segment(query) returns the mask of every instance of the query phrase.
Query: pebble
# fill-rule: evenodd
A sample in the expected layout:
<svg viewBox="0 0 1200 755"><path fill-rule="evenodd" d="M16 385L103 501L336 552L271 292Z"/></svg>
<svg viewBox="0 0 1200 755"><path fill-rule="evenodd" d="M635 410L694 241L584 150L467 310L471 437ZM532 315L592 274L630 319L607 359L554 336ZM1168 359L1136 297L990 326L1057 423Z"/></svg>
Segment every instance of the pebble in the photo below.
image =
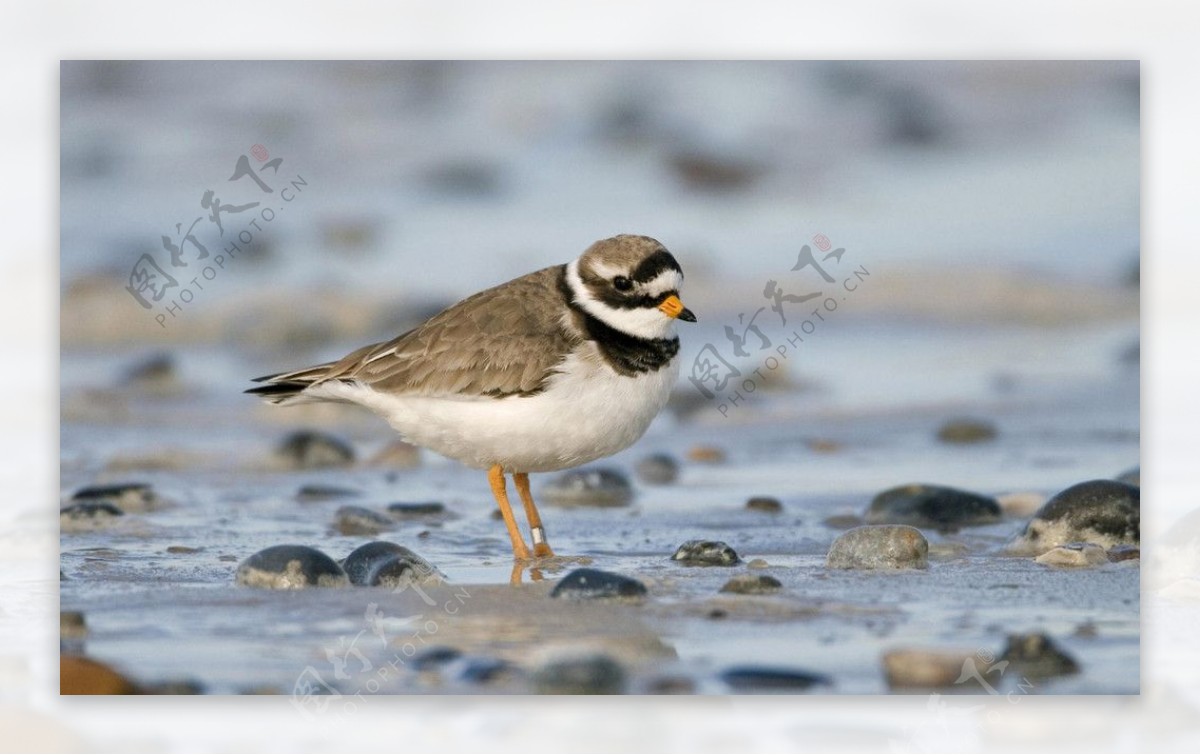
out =
<svg viewBox="0 0 1200 755"><path fill-rule="evenodd" d="M138 692L136 685L111 667L88 658L69 655L60 655L60 695L123 695L134 694Z"/></svg>
<svg viewBox="0 0 1200 755"><path fill-rule="evenodd" d="M195 547L174 545L166 547L166 553L174 555L188 555L198 553L204 550L202 547Z"/></svg>
<svg viewBox="0 0 1200 755"><path fill-rule="evenodd" d="M1118 481L1140 488L1140 465L1139 465L1125 471L1115 478Z"/></svg>
<svg viewBox="0 0 1200 755"><path fill-rule="evenodd" d="M71 500L89 502L106 501L116 506L124 512L138 513L162 509L165 505L164 500L155 493L147 483L123 483L110 485L90 486L80 489L72 495Z"/></svg>
<svg viewBox="0 0 1200 755"><path fill-rule="evenodd" d="M124 370L120 379L121 384L142 391L166 395L177 392L182 388L177 372L174 357L168 352L158 352L146 356L130 365Z"/></svg>
<svg viewBox="0 0 1200 755"><path fill-rule="evenodd" d="M541 491L541 498L548 503L563 506L582 506L615 507L628 505L633 499L633 489L627 477L618 470L611 468L593 468L569 471L551 480Z"/></svg>
<svg viewBox="0 0 1200 755"><path fill-rule="evenodd" d="M445 504L438 502L421 502L415 503L397 502L387 505L387 511L392 517L398 519L409 519L441 515L446 512Z"/></svg>
<svg viewBox="0 0 1200 755"><path fill-rule="evenodd" d="M674 483L678 480L680 469L679 463L670 455L661 453L648 456L639 461L635 468L635 473L641 482L651 485L666 485Z"/></svg>
<svg viewBox="0 0 1200 755"><path fill-rule="evenodd" d="M1075 485L1055 495L1041 507L1022 533L1007 547L1010 552L1027 555L1039 555L1059 545L1082 542L1093 543L1106 549L1121 545L1140 545L1140 488L1110 480L1094 480Z"/></svg>
<svg viewBox="0 0 1200 755"><path fill-rule="evenodd" d="M412 469L421 465L420 449L416 446L398 439L391 442L384 447L369 460L368 465L375 467L384 467L392 469Z"/></svg>
<svg viewBox="0 0 1200 755"><path fill-rule="evenodd" d="M123 511L108 501L84 501L71 504L60 509L60 527L65 531L70 531L111 524L115 519L124 515Z"/></svg>
<svg viewBox="0 0 1200 755"><path fill-rule="evenodd" d="M560 580L549 595L553 598L592 598L639 597L647 594L647 588L640 581L621 575L591 568L580 568L572 571Z"/></svg>
<svg viewBox="0 0 1200 755"><path fill-rule="evenodd" d="M532 680L535 691L539 694L621 694L626 686L626 675L621 665L608 656L597 654L562 658L546 662L533 673Z"/></svg>
<svg viewBox="0 0 1200 755"><path fill-rule="evenodd" d="M907 525L864 525L843 533L834 540L827 555L826 567L833 569L876 569L925 568L928 564L927 558L929 547L926 539L919 530Z"/></svg>
<svg viewBox="0 0 1200 755"><path fill-rule="evenodd" d="M783 505L777 498L766 496L756 496L750 498L744 506L749 510L770 513L780 513L783 509Z"/></svg>
<svg viewBox="0 0 1200 755"><path fill-rule="evenodd" d="M888 489L875 496L865 516L867 522L874 524L906 524L914 526L950 529L964 526L983 525L1001 521L1001 508L994 499L973 493L943 486L915 484Z"/></svg>
<svg viewBox="0 0 1200 755"><path fill-rule="evenodd" d="M462 656L462 652L456 648L445 646L434 646L425 649L413 656L406 664L419 671L429 670L449 664Z"/></svg>
<svg viewBox="0 0 1200 755"><path fill-rule="evenodd" d="M515 667L510 663L502 659L483 656L485 657L473 657L464 659L458 677L465 682L476 684L487 684L499 681L515 672Z"/></svg>
<svg viewBox="0 0 1200 755"><path fill-rule="evenodd" d="M1022 676L1030 678L1045 678L1078 673L1080 669L1076 660L1062 650L1044 633L1008 635L1007 645L1000 658L1000 662L1007 661L1018 670Z"/></svg>
<svg viewBox="0 0 1200 755"><path fill-rule="evenodd" d="M651 680L646 687L646 694L667 695L679 694L681 695L694 694L697 684L691 679L681 676L666 676Z"/></svg>
<svg viewBox="0 0 1200 755"><path fill-rule="evenodd" d="M679 181L687 188L715 193L731 193L748 188L766 172L764 166L753 160L734 155L688 150L669 156L669 165Z"/></svg>
<svg viewBox="0 0 1200 755"><path fill-rule="evenodd" d="M691 566L732 566L741 562L737 553L725 543L720 541L691 540L682 544L672 556L672 560Z"/></svg>
<svg viewBox="0 0 1200 755"><path fill-rule="evenodd" d="M768 562L761 558L756 558L751 560L747 563L747 567L751 569L759 569L768 568L769 566Z"/></svg>
<svg viewBox="0 0 1200 755"><path fill-rule="evenodd" d="M1064 567L1081 567L1094 566L1109 563L1109 559L1105 549L1100 546L1090 543L1072 543L1067 545L1057 546L1035 558L1036 562L1044 565Z"/></svg>
<svg viewBox="0 0 1200 755"><path fill-rule="evenodd" d="M1120 545L1108 550L1107 555L1110 562L1120 562L1128 560L1140 560L1140 546Z"/></svg>
<svg viewBox="0 0 1200 755"><path fill-rule="evenodd" d="M407 547L387 541L374 541L358 547L341 562L351 584L358 585L370 585L371 573L397 559L408 564L415 575L421 575L422 580L444 579L443 575L430 563ZM383 578L398 571L396 565L391 565L387 570L380 572L379 577Z"/></svg>
<svg viewBox="0 0 1200 755"><path fill-rule="evenodd" d="M727 669L720 674L721 681L731 689L738 691L763 690L802 690L819 685L832 685L832 680L826 675L800 670L758 666L740 666Z"/></svg>
<svg viewBox="0 0 1200 755"><path fill-rule="evenodd" d="M988 421L965 418L951 420L942 425L937 432L937 437L940 442L951 444L968 444L984 442L993 440L998 435L995 425Z"/></svg>
<svg viewBox="0 0 1200 755"><path fill-rule="evenodd" d="M741 574L730 579L719 589L723 593L748 594L755 595L777 592L782 588L782 583L777 579L769 575L761 574Z"/></svg>
<svg viewBox="0 0 1200 755"><path fill-rule="evenodd" d="M914 688L936 688L951 687L957 684L962 675L965 666L974 656L961 652L913 648L892 650L883 655L884 674L889 687L893 689ZM988 668L988 664L979 660L977 666L981 674Z"/></svg>
<svg viewBox="0 0 1200 755"><path fill-rule="evenodd" d="M695 446L688 451L687 458L691 461L700 463L715 464L724 463L727 459L727 454L723 449L712 446Z"/></svg>
<svg viewBox="0 0 1200 755"><path fill-rule="evenodd" d="M301 487L296 494L297 499L303 501L318 501L349 497L357 497L361 495L360 491L350 488L330 485L316 484L309 484Z"/></svg>
<svg viewBox="0 0 1200 755"><path fill-rule="evenodd" d="M379 586L396 589L413 584L440 584L444 579L442 574L422 559L416 561L404 555L394 555L374 563L365 579L364 586Z"/></svg>
<svg viewBox="0 0 1200 755"><path fill-rule="evenodd" d="M358 506L342 506L335 512L334 525L339 532L344 535L373 535L394 527L396 522L390 517L370 509Z"/></svg>
<svg viewBox="0 0 1200 755"><path fill-rule="evenodd" d="M826 526L834 529L845 530L860 526L864 524L864 520L859 516L854 514L835 514L824 519L822 523Z"/></svg>
<svg viewBox="0 0 1200 755"><path fill-rule="evenodd" d="M77 640L85 638L88 634L88 630L83 612L79 611L65 610L60 610L60 640Z"/></svg>
<svg viewBox="0 0 1200 755"><path fill-rule="evenodd" d="M293 433L286 437L276 449L276 455L292 468L299 469L311 469L344 466L353 464L355 456L353 449L347 442L331 435L314 431L302 430Z"/></svg>
<svg viewBox="0 0 1200 755"><path fill-rule="evenodd" d="M236 583L244 586L274 589L298 589L311 586L328 587L338 587L348 584L347 575L337 563L317 549L300 545L280 545L267 548L254 554L238 565L235 579Z"/></svg>

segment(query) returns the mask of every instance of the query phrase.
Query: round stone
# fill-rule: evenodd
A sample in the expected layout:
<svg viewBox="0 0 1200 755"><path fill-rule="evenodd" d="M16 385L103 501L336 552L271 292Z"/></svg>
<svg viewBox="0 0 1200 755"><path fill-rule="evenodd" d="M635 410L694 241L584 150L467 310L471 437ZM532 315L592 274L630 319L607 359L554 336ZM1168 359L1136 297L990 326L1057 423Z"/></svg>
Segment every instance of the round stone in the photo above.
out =
<svg viewBox="0 0 1200 755"><path fill-rule="evenodd" d="M719 590L723 593L746 594L767 594L779 591L782 587L782 583L777 579L767 574L742 574L729 579Z"/></svg>
<svg viewBox="0 0 1200 755"><path fill-rule="evenodd" d="M363 545L354 550L341 564L349 579L353 585L369 585L372 574L378 567L397 559L406 564L413 573L409 576L421 576L422 580L442 577L434 566L411 550L399 544L383 541L375 541ZM378 574L378 578L385 578L390 574L403 573L403 569L393 565Z"/></svg>
<svg viewBox="0 0 1200 755"><path fill-rule="evenodd" d="M1109 563L1109 559L1105 549L1100 546L1090 543L1072 543L1067 545L1057 546L1036 557L1034 561L1044 565L1062 567L1084 567L1095 566Z"/></svg>
<svg viewBox="0 0 1200 755"><path fill-rule="evenodd" d="M300 545L278 545L259 551L242 562L238 567L235 579L237 583L244 586L274 589L298 589L315 586L322 587L340 587L349 583L346 573L336 562L317 549Z"/></svg>
<svg viewBox="0 0 1200 755"><path fill-rule="evenodd" d="M1058 647L1048 635L1041 633L1008 635L1007 645L1001 656L1000 661L1007 661L1015 667L1022 676L1030 678L1045 678L1078 673L1080 669L1076 660Z"/></svg>
<svg viewBox="0 0 1200 755"><path fill-rule="evenodd" d="M937 437L941 442L951 444L968 444L984 442L992 440L996 437L997 433L995 426L990 422L982 420L965 418L951 420L942 425L938 430Z"/></svg>
<svg viewBox="0 0 1200 755"><path fill-rule="evenodd" d="M969 667L974 657L966 653L948 650L933 650L918 648L905 648L888 651L883 658L884 673L889 687L893 689L916 688L936 688L951 687L958 684L965 666ZM988 663L980 660L981 671L988 667ZM976 686L972 685L970 690L975 692Z"/></svg>
<svg viewBox="0 0 1200 755"><path fill-rule="evenodd" d="M398 502L387 505L387 511L392 517L398 519L411 519L438 516L446 513L446 508L444 504L439 502Z"/></svg>
<svg viewBox="0 0 1200 755"><path fill-rule="evenodd" d="M827 555L826 567L833 569L884 569L925 568L928 564L927 560L929 548L928 542L919 530L905 525L866 525L846 531L834 540Z"/></svg>
<svg viewBox="0 0 1200 755"><path fill-rule="evenodd" d="M106 501L119 508L122 512L138 513L162 509L165 505L164 500L157 495L147 483L122 483L116 484L84 487L73 494L71 500L79 502L93 502Z"/></svg>
<svg viewBox="0 0 1200 755"><path fill-rule="evenodd" d="M557 584L550 594L551 598L567 598L586 599L624 597L639 597L647 594L647 588L640 581L621 575L591 568L580 568L569 573Z"/></svg>
<svg viewBox="0 0 1200 755"><path fill-rule="evenodd" d="M628 505L633 499L633 489L627 477L618 470L610 468L593 468L569 471L551 480L541 491L541 499L548 503L563 506L579 506L616 507Z"/></svg>
<svg viewBox="0 0 1200 755"><path fill-rule="evenodd" d="M691 566L732 566L741 562L738 555L729 545L720 541L691 540L682 544L672 556L672 560Z"/></svg>
<svg viewBox="0 0 1200 755"><path fill-rule="evenodd" d="M903 524L941 529L954 529L959 527L991 524L1001 521L1001 508L994 499L973 493L943 486L919 484L912 484L886 490L875 496L865 516L867 522L873 524Z"/></svg>
<svg viewBox="0 0 1200 755"><path fill-rule="evenodd" d="M761 666L739 666L728 669L721 673L720 678L730 689L737 691L794 691L805 690L816 685L831 685L831 679L826 675L800 670Z"/></svg>
<svg viewBox="0 0 1200 755"><path fill-rule="evenodd" d="M768 496L756 496L748 499L745 506L748 510L766 513L778 513L783 510L783 506L779 499Z"/></svg>
<svg viewBox="0 0 1200 755"><path fill-rule="evenodd" d="M597 654L563 658L549 661L535 671L532 678L535 691L540 694L620 694L625 689L626 675L621 665L608 656Z"/></svg>
<svg viewBox="0 0 1200 755"><path fill-rule="evenodd" d="M679 476L680 468L678 463L672 456L660 453L646 457L637 463L635 470L638 479L645 484L654 485L667 485L676 482Z"/></svg>
<svg viewBox="0 0 1200 755"><path fill-rule="evenodd" d="M353 449L347 442L328 434L304 430L290 434L282 441L276 450L276 455L292 468L301 469L309 469L347 466L354 462L355 455Z"/></svg>
<svg viewBox="0 0 1200 755"><path fill-rule="evenodd" d="M373 535L394 527L396 522L390 517L367 508L356 506L342 506L335 512L334 525L339 532L344 535Z"/></svg>
<svg viewBox="0 0 1200 755"><path fill-rule="evenodd" d="M122 510L108 501L80 501L64 507L60 509L60 528L64 531L77 531L106 526L125 514Z"/></svg>

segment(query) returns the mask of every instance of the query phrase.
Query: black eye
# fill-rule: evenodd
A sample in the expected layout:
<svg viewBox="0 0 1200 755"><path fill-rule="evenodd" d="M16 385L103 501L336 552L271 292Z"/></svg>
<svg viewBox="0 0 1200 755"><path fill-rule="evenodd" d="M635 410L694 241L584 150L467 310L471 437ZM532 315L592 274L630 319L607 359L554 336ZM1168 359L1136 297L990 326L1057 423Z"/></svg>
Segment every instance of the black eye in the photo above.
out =
<svg viewBox="0 0 1200 755"><path fill-rule="evenodd" d="M623 276L619 276L613 279L613 286L619 291L628 291L633 288L633 283L627 278Z"/></svg>

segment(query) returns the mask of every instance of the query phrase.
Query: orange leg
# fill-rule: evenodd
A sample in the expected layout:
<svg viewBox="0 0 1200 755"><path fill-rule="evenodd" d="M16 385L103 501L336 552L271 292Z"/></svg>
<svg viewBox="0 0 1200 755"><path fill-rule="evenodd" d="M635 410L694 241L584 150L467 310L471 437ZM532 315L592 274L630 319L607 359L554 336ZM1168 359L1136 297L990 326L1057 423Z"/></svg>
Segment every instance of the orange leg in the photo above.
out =
<svg viewBox="0 0 1200 755"><path fill-rule="evenodd" d="M513 477L515 485L523 502L528 522L531 529L531 536L534 547L534 555L538 557L551 557L555 555L546 540L545 531L530 491L528 473L514 473Z"/></svg>
<svg viewBox="0 0 1200 755"><path fill-rule="evenodd" d="M508 499L503 469L500 465L494 465L489 470L488 477L491 488L505 522L512 544L514 558L518 560L527 560L531 557L515 519Z"/></svg>

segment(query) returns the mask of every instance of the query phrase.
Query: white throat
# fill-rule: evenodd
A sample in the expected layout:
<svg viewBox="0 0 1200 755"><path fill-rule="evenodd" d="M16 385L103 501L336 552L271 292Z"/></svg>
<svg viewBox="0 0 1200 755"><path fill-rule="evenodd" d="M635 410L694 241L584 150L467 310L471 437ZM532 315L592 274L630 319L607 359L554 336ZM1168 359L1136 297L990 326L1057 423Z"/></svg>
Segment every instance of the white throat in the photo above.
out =
<svg viewBox="0 0 1200 755"><path fill-rule="evenodd" d="M579 275L578 266L579 262L577 258L569 263L566 271L567 283L576 303L589 314L618 331L625 334L646 339L659 339L673 337L675 320L656 308L641 308L627 309L611 307L593 298Z"/></svg>

